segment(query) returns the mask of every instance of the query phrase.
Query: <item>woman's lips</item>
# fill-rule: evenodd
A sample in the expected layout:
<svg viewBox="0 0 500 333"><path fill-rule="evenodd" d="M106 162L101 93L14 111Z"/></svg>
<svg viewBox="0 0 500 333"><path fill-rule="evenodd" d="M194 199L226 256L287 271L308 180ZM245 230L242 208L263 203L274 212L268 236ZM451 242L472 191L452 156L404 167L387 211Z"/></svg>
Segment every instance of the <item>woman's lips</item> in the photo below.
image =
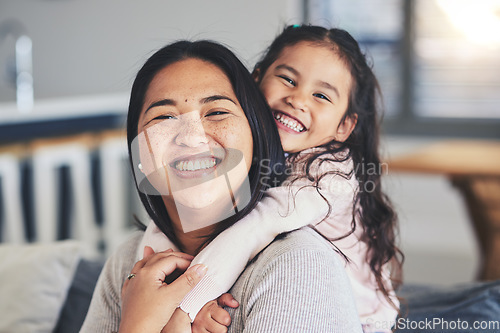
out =
<svg viewBox="0 0 500 333"><path fill-rule="evenodd" d="M181 178L195 178L204 176L209 174L215 171L216 167L221 163L221 159L214 156L201 155L194 155L190 156L178 158L169 164L177 176Z"/></svg>
<svg viewBox="0 0 500 333"><path fill-rule="evenodd" d="M282 128L288 132L294 133L296 134L304 132L307 130L304 124L303 124L297 119L289 115L279 111L275 111L273 114L278 127Z"/></svg>

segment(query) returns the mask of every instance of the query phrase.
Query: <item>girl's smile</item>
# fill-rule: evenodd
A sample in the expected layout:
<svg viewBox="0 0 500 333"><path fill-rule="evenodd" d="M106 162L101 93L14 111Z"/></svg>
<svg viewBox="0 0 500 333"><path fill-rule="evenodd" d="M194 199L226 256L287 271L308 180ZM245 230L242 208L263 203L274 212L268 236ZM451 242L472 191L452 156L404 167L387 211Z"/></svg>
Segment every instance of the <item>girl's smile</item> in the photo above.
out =
<svg viewBox="0 0 500 333"><path fill-rule="evenodd" d="M356 123L355 119L343 119L347 109L352 79L350 71L345 63L331 48L307 42L300 42L291 46L285 47L277 59L260 78L260 87L273 112L284 150L288 152L297 152L305 149L322 145L334 139L338 141L345 141L353 130Z"/></svg>
<svg viewBox="0 0 500 333"><path fill-rule="evenodd" d="M299 133L303 132L307 130L305 126L297 119L285 113L277 111L273 112L274 117L279 128L283 130L293 134L295 133Z"/></svg>

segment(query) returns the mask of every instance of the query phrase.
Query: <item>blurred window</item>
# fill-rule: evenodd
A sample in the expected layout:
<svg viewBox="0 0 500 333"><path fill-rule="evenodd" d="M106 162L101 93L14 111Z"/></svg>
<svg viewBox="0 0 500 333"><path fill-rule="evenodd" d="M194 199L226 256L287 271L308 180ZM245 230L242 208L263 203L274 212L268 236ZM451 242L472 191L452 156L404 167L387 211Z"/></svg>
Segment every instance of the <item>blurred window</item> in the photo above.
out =
<svg viewBox="0 0 500 333"><path fill-rule="evenodd" d="M490 118L500 118L500 1L496 0L417 0L414 7L415 33L414 53L415 83L415 113L420 116L427 117Z"/></svg>
<svg viewBox="0 0 500 333"><path fill-rule="evenodd" d="M500 0L304 0L308 21L314 24L340 27L350 32L360 43L362 47L373 60L375 73L382 87L386 112L384 124L388 133L490 137L500 138Z"/></svg>

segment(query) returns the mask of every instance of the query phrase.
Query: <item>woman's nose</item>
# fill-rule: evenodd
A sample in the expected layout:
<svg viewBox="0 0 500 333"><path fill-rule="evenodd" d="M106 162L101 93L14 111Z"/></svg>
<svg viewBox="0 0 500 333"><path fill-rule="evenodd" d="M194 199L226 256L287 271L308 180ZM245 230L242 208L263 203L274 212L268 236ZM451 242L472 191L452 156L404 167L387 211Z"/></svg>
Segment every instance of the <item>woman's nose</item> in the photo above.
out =
<svg viewBox="0 0 500 333"><path fill-rule="evenodd" d="M285 102L292 107L297 110L304 111L304 113L307 109L307 95L303 92L302 91L297 89L292 92L285 98Z"/></svg>
<svg viewBox="0 0 500 333"><path fill-rule="evenodd" d="M202 122L198 114L194 115L183 115L181 119L180 128L178 129L178 133L175 138L175 143L180 146L195 147L208 143L208 139L207 134L204 129Z"/></svg>

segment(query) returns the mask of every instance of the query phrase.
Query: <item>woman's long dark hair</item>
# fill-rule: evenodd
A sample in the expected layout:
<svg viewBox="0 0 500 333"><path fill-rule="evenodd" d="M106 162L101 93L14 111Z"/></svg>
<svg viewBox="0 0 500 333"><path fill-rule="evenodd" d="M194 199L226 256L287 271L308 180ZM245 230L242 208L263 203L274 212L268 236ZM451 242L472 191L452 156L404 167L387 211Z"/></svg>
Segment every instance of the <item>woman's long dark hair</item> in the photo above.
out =
<svg viewBox="0 0 500 333"><path fill-rule="evenodd" d="M368 262L375 276L379 288L391 304L395 306L389 298L389 292L383 282L382 269L384 265L390 262L395 282L400 282L403 257L402 253L396 244L397 217L389 199L382 190L381 177L383 172L379 155L380 113L378 99L381 95L379 86L376 78L357 42L349 33L341 29L327 29L323 27L306 25L299 26L295 25L286 27L282 33L274 40L254 69L254 75L259 80L263 77L268 69L278 58L286 47L305 41L323 47L329 48L344 61L353 78L347 110L343 120L349 117L357 117L357 123L354 130L345 142L338 142L334 140L323 145L325 149L319 150L307 160L305 171L308 179L315 179L316 186L321 178L314 177L309 173L312 163L324 160L332 160L328 156L348 149L354 164L354 172L359 184L360 189L355 200L354 218L352 222L352 234L356 226L356 218L361 223L364 230L363 240L368 246Z"/></svg>
<svg viewBox="0 0 500 333"><path fill-rule="evenodd" d="M253 140L253 161L248 176L250 184L251 198L245 208L240 210L234 215L217 224L216 230L206 237L206 242L210 241L221 232L250 212L262 198L266 189L271 186L278 186L284 174L284 154L281 147L279 136L270 111L265 99L247 69L230 50L219 44L209 41L179 41L162 48L152 55L138 72L132 87L127 120L127 137L130 163L133 170L137 167L133 164L132 151L132 143L138 134L138 123L147 90L151 82L157 73L168 65L187 59L194 58L208 62L216 66L225 73L232 85L235 94L245 114L251 129ZM134 171L134 177L140 198L148 214L163 233L182 250L181 246L174 232L171 220L168 214L161 196L157 195L146 194L139 190L139 186Z"/></svg>

